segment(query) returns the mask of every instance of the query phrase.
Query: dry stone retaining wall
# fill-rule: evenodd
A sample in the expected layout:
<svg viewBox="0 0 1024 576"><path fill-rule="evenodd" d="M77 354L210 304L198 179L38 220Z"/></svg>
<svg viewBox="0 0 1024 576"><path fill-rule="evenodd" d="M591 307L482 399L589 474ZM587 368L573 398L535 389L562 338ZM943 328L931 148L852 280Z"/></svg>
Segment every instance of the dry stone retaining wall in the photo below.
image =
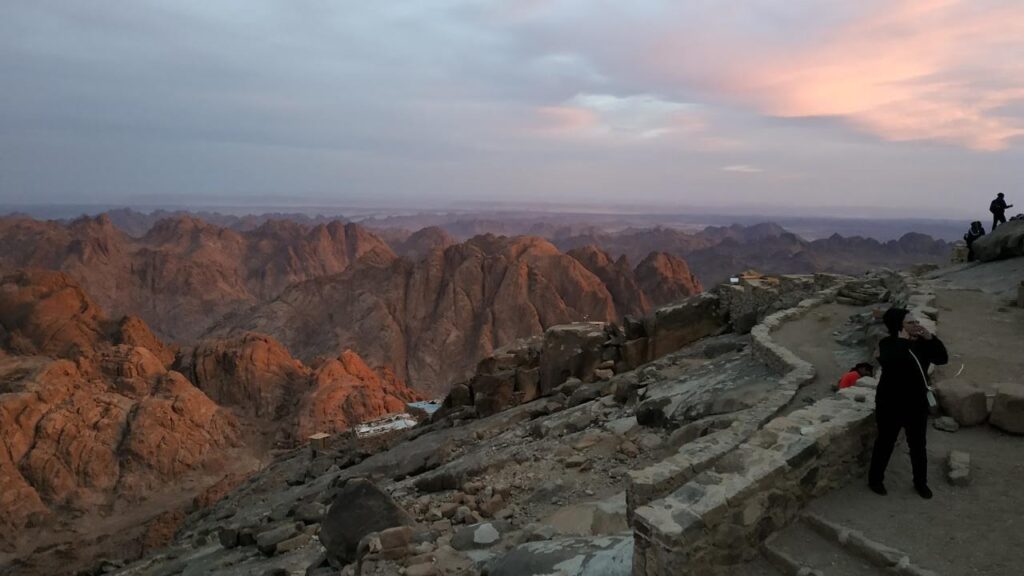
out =
<svg viewBox="0 0 1024 576"><path fill-rule="evenodd" d="M682 486L734 449L779 413L792 399L799 388L812 381L815 375L814 367L771 339L771 334L784 323L803 316L816 307L834 298L838 287L833 287L820 292L816 298L803 300L795 307L777 312L769 316L751 330L753 354L776 372L783 375L774 391L762 402L748 411L729 428L711 433L684 445L673 455L646 468L629 472L630 482L626 492L630 518L638 507L665 496Z"/></svg>
<svg viewBox="0 0 1024 576"><path fill-rule="evenodd" d="M868 459L875 432L873 417L875 391L868 378L852 387L785 416L777 417L730 448L723 442L715 450L689 445L694 454L671 461L673 468L686 471L675 478L683 481L675 488L662 469L656 476L663 488L673 487L670 493L661 497L659 490L636 491L630 512L634 531L634 574L640 576L661 576L685 574L729 574L730 566L751 558L768 535L790 523L808 501L838 487L862 473ZM803 301L796 307L769 316L751 330L754 354L783 376L778 392L785 394L813 378L814 368L771 339L771 333L785 322L799 317L835 294L833 289L821 298ZM912 275L890 274L884 278L893 300L911 310L932 331L937 317L934 294L924 290ZM655 496L644 504L638 494ZM634 477L643 481L643 473Z"/></svg>

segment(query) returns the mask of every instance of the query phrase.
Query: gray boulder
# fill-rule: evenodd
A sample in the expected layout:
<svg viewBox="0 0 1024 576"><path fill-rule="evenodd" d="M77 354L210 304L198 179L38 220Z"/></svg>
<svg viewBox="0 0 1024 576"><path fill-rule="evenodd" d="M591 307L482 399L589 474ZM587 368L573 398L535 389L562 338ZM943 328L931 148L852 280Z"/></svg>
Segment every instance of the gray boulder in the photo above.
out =
<svg viewBox="0 0 1024 576"><path fill-rule="evenodd" d="M451 546L457 550L466 550L488 548L499 542L504 534L510 530L510 524L503 521L493 521L474 524L462 527L452 535Z"/></svg>
<svg viewBox="0 0 1024 576"><path fill-rule="evenodd" d="M344 565L355 561L357 546L362 538L372 532L379 532L392 527L414 524L413 519L393 501L389 495L382 491L373 483L361 478L350 479L336 494L331 506L321 525L319 537L326 550L328 561L337 566Z"/></svg>
<svg viewBox="0 0 1024 576"><path fill-rule="evenodd" d="M1013 434L1024 435L1024 385L1018 384L1003 384L998 387L998 391L994 399L990 420L990 424L1006 432Z"/></svg>
<svg viewBox="0 0 1024 576"><path fill-rule="evenodd" d="M985 262L1002 259L1024 256L1024 220L1015 220L999 226L992 232L975 241L972 245L972 249L977 259Z"/></svg>
<svg viewBox="0 0 1024 576"><path fill-rule="evenodd" d="M546 396L572 376L584 381L591 380L595 370L601 362L602 348L608 337L605 330L605 324L600 322L581 322L572 324L554 326L545 331L540 363L540 396Z"/></svg>
<svg viewBox="0 0 1024 576"><path fill-rule="evenodd" d="M988 410L985 394L982 390L962 381L951 380L936 383L936 393L942 410L954 419L960 426L972 426L984 423L988 416Z"/></svg>
<svg viewBox="0 0 1024 576"><path fill-rule="evenodd" d="M647 331L649 335L649 354L652 359L656 359L683 347L702 338L720 333L727 327L719 308L719 298L710 292L690 297L679 303L657 309L650 320L651 326Z"/></svg>

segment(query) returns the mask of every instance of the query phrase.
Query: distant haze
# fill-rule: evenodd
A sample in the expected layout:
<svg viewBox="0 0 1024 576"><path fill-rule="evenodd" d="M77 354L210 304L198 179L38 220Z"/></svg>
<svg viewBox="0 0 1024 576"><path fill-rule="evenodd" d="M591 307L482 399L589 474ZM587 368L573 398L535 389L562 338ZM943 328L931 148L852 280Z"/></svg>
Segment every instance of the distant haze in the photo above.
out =
<svg viewBox="0 0 1024 576"><path fill-rule="evenodd" d="M0 29L0 206L64 204L100 206L381 206L397 208L591 207L626 211L925 218L986 219L988 201L999 191L1024 209L1024 4L1017 0L889 0L786 2L764 0L594 3L577 0L475 0L347 2L35 0L5 3Z"/></svg>

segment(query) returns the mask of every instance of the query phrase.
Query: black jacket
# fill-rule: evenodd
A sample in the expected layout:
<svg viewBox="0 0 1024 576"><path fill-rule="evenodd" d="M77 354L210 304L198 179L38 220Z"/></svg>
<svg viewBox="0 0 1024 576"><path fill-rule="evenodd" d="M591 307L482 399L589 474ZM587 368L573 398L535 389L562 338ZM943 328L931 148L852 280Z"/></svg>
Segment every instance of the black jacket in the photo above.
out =
<svg viewBox="0 0 1024 576"><path fill-rule="evenodd" d="M948 363L948 354L944 345L938 337L933 336L931 340L920 339L910 340L893 336L889 336L880 341L878 359L882 370L876 393L876 410L880 413L907 414L919 411L928 412L926 392L927 381L922 377L922 372L927 375L930 364L942 365ZM917 363L911 353L917 358Z"/></svg>

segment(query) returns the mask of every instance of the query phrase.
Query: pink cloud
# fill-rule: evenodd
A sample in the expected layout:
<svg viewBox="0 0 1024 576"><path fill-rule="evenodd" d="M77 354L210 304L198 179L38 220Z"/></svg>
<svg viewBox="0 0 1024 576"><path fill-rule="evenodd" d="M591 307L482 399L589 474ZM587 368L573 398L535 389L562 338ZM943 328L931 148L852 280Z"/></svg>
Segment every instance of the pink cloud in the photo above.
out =
<svg viewBox="0 0 1024 576"><path fill-rule="evenodd" d="M861 129L892 141L931 140L982 150L998 150L1008 147L1013 139L1024 136L1024 119L1002 112L1011 105L1024 103L1024 6L1017 0L900 0L865 4L872 7L829 29L795 33L791 41L750 39L719 17L712 17L701 30L663 29L659 38L649 43L644 65L649 72L752 106L765 114L784 117L837 116Z"/></svg>
<svg viewBox="0 0 1024 576"><path fill-rule="evenodd" d="M569 106L550 106L537 109L537 115L540 123L538 131L542 133L559 136L584 134L595 129L601 124L595 111L579 107Z"/></svg>

